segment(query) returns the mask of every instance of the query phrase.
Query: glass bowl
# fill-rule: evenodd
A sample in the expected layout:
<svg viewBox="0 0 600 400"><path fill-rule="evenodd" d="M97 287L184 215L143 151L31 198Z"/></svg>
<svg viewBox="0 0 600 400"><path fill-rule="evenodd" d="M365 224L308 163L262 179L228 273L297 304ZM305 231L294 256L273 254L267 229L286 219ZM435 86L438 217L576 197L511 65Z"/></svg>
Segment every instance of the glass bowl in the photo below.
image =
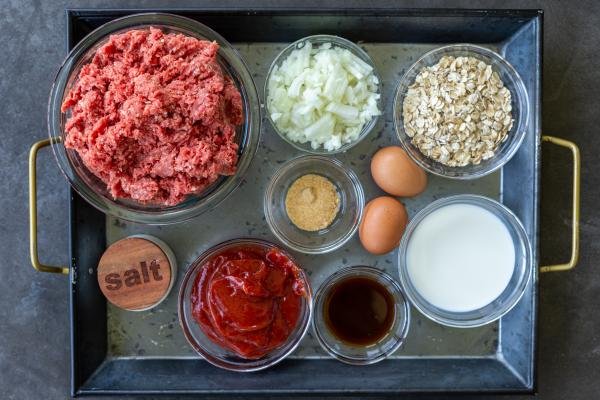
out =
<svg viewBox="0 0 600 400"><path fill-rule="evenodd" d="M391 276L375 268L366 266L350 266L337 271L322 283L315 296L315 300L313 326L316 337L322 347L328 354L345 363L355 365L366 365L375 363L385 359L397 350L404 342L408 333L410 321L410 307L404 296L401 288ZM386 287L393 296L395 301L395 318L389 333L376 343L368 346L362 346L346 343L339 339L330 332L324 317L324 308L330 290L338 283L353 277L366 277L372 279Z"/></svg>
<svg viewBox="0 0 600 400"><path fill-rule="evenodd" d="M511 310L518 302L524 293L532 272L532 249L526 231L517 217L507 207L496 201L483 196L464 194L439 199L430 204L416 214L409 223L400 243L399 258L399 271L400 281L406 295L412 305L428 318L443 325L460 328L478 327L492 322L500 318ZM412 283L408 269L407 258L408 246L417 226L426 216L443 207L454 204L466 204L480 207L490 212L501 220L507 228L513 241L515 252L515 263L512 275L506 287L498 297L490 303L478 309L462 312L449 311L438 307L427 301L417 290Z"/></svg>
<svg viewBox="0 0 600 400"><path fill-rule="evenodd" d="M326 43L330 43L335 47L346 49L373 68L373 73L379 82L378 92L380 96L377 102L378 108L383 112L381 93L381 80L369 55L360 47L356 44L346 39L332 35L313 35L298 40L289 45L279 53L272 63L268 71L265 82L264 93L264 98L266 111L266 115L273 128L282 139L297 149L301 151L313 154L335 154L344 152L355 146L367 136L373 129L376 125L381 114L372 118L370 121L365 123L359 135L355 141L343 144L339 149L329 151L321 147L317 149L313 149L310 143L303 143L295 142L288 138L286 134L280 130L272 119L269 109L269 81L275 66L280 66L282 63L294 50L302 48L308 42L313 45L320 45Z"/></svg>
<svg viewBox="0 0 600 400"><path fill-rule="evenodd" d="M403 148L415 162L427 171L436 175L456 179L472 179L484 176L495 171L508 162L517 151L523 140L527 131L529 116L529 104L528 95L524 83L515 69L500 55L486 48L470 44L457 44L441 47L427 53L411 66L400 80L396 90L394 101L394 124L397 136ZM444 56L468 56L476 58L492 66L493 71L498 73L505 86L511 92L513 124L506 139L499 147L491 158L487 160L483 160L477 165L470 164L462 167L450 167L436 161L424 155L411 141L404 128L403 113L403 105L408 89L415 81L416 76L420 73L423 68L434 65Z"/></svg>
<svg viewBox="0 0 600 400"><path fill-rule="evenodd" d="M48 108L48 128L54 154L60 168L74 189L89 203L104 213L127 220L151 224L164 224L178 222L191 218L214 207L238 186L247 170L256 151L260 133L260 105L255 85L246 64L236 50L221 36L201 23L181 16L159 13L148 13L128 16L114 20L93 31L74 47L60 68L58 72L51 90ZM241 93L244 121L235 134L239 145L237 171L234 175L221 178L200 193L189 195L186 200L174 206L167 206L156 204L143 204L130 199L113 199L107 188L105 183L88 170L75 150L65 148L63 144L65 137L65 124L69 115L61 111L61 104L75 82L82 67L91 61L96 50L108 40L110 35L134 29L141 30L151 27L159 28L166 32L180 33L193 37L217 42L220 46L217 58L225 74L229 76Z"/></svg>
<svg viewBox="0 0 600 400"><path fill-rule="evenodd" d="M179 320L185 337L194 350L210 363L223 369L240 372L248 372L262 370L278 363L294 351L307 332L312 315L312 295L308 278L302 269L300 269L308 295L302 299L301 311L297 325L283 345L258 359L247 359L240 357L231 351L222 347L210 340L193 318L191 311L191 295L197 276L202 266L207 260L224 251L246 246L259 247L266 249L277 249L288 257L293 260L293 257L270 242L257 239L244 238L230 240L219 244L209 249L197 258L189 267L181 283L178 301L178 308Z"/></svg>
<svg viewBox="0 0 600 400"><path fill-rule="evenodd" d="M365 201L364 194L360 181L354 172L336 159L323 156L311 155L305 155L293 159L282 166L272 177L266 189L264 197L264 211L267 224L275 236L287 246L299 252L311 254L322 254L335 250L347 242L354 234L358 228L361 219ZM293 224L286 213L285 200L289 188L295 180L306 174L317 174L330 180L335 187L340 199L339 210L334 220L327 228L313 232L302 230Z"/></svg>

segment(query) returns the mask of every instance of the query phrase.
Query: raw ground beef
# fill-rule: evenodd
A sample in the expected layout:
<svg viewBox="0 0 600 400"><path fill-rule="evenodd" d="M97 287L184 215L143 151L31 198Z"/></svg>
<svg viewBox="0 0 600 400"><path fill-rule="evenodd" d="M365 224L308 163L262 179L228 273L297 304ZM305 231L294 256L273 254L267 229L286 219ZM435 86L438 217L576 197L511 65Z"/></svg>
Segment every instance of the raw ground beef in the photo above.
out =
<svg viewBox="0 0 600 400"><path fill-rule="evenodd" d="M243 122L242 100L239 92L217 63L218 44L178 34L164 33L160 29L134 30L111 36L108 42L98 49L91 62L82 68L73 87L62 104L62 111L72 110L66 125L65 147L76 150L89 170L103 181L114 198L130 198L142 203L174 205L184 200L188 194L199 192L223 175L233 175L236 170L238 146L235 142L235 128Z"/></svg>

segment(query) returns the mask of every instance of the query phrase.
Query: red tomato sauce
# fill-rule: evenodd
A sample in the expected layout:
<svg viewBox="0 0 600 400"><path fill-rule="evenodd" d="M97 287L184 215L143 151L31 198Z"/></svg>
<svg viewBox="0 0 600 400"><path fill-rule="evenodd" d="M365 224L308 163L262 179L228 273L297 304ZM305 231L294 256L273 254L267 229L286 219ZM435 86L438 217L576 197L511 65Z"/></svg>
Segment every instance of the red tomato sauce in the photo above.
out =
<svg viewBox="0 0 600 400"><path fill-rule="evenodd" d="M256 246L243 246L227 250L214 256L205 262L197 276L191 296L192 315L206 335L215 343L234 352L241 357L248 359L259 358L284 344L297 325L302 310L302 299L306 294L306 289L300 268L287 256L276 249L266 249Z"/></svg>

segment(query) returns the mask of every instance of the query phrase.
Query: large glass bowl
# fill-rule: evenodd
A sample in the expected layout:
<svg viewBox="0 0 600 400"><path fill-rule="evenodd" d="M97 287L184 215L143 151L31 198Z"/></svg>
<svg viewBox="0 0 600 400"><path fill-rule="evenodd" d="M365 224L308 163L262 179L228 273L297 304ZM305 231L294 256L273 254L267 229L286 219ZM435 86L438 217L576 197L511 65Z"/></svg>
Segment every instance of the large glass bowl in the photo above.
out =
<svg viewBox="0 0 600 400"><path fill-rule="evenodd" d="M396 90L394 101L394 124L397 136L403 148L416 163L429 172L436 175L456 179L472 179L484 176L495 171L508 162L517 151L523 140L527 131L529 116L529 104L528 95L524 83L515 69L499 54L486 48L470 44L457 44L438 48L425 54L411 66L400 80ZM416 76L421 72L423 68L436 65L443 56L465 56L477 58L492 66L492 70L498 73L505 86L511 93L513 124L505 141L501 143L493 156L487 160L483 160L477 165L470 164L462 167L449 167L426 156L411 142L412 138L408 136L404 128L403 111L403 105L408 89L415 81Z"/></svg>
<svg viewBox="0 0 600 400"><path fill-rule="evenodd" d="M483 196L466 194L447 197L434 201L416 214L409 223L400 243L399 258L398 264L400 281L406 295L413 306L428 318L443 325L461 328L477 327L490 323L500 318L511 310L523 296L533 270L531 245L525 229L517 217L507 207L496 201ZM468 311L460 312L446 310L438 307L426 300L418 291L412 283L408 267L407 258L408 248L413 234L421 221L430 214L439 209L454 204L464 204L478 206L490 212L503 222L511 236L514 245L515 255L515 263L512 275L507 285L500 295L490 303L480 308ZM435 243L432 243L431 252L435 251Z"/></svg>
<svg viewBox="0 0 600 400"><path fill-rule="evenodd" d="M205 262L221 252L246 246L259 247L266 249L276 249L285 254L288 258L293 259L290 255L275 245L267 241L249 238L247 239L235 239L224 242L209 249L194 261L187 271L180 286L178 305L179 320L185 337L196 352L202 356L205 360L218 367L236 372L248 372L261 370L274 365L281 361L295 350L307 332L312 315L312 293L307 275L300 269L307 292L307 296L302 299L301 312L296 326L285 343L259 359L247 359L240 357L231 351L216 344L203 332L192 316L192 310L191 295L197 276Z"/></svg>
<svg viewBox="0 0 600 400"><path fill-rule="evenodd" d="M344 152L355 146L369 134L377 124L381 114L372 118L364 124L360 133L356 140L344 144L338 149L330 151L322 147L315 149L312 148L310 143L300 143L289 139L285 132L281 131L272 119L269 109L269 81L275 66L280 66L289 56L294 50L302 48L308 43L318 46L327 43L333 44L332 46L348 50L363 61L373 68L373 73L379 82L378 92L380 96L377 102L379 110L383 111L381 92L381 80L369 55L358 45L346 39L333 35L326 35L322 34L305 37L294 42L281 51L273 61L266 76L264 92L264 98L266 110L266 115L273 128L281 138L295 148L301 151L313 154L335 154Z"/></svg>
<svg viewBox="0 0 600 400"><path fill-rule="evenodd" d="M257 148L260 132L260 105L255 85L246 64L238 53L225 39L208 27L196 21L184 17L161 13L146 13L128 16L114 20L93 31L74 47L59 70L51 90L48 109L48 127L54 153L59 166L73 188L87 201L102 212L127 220L151 224L165 224L179 222L193 217L216 206L220 202L238 186L249 166ZM75 150L64 148L65 125L70 114L61 112L61 104L75 82L82 67L91 61L96 50L108 40L110 35L134 29L139 30L151 28L159 28L166 32L180 33L200 39L215 41L219 44L218 61L225 74L230 77L241 94L244 119L244 123L237 129L236 140L239 145L237 171L234 175L223 177L201 192L189 195L183 202L173 206L167 206L156 204L143 204L129 199L113 198L107 189L106 184L88 170Z"/></svg>

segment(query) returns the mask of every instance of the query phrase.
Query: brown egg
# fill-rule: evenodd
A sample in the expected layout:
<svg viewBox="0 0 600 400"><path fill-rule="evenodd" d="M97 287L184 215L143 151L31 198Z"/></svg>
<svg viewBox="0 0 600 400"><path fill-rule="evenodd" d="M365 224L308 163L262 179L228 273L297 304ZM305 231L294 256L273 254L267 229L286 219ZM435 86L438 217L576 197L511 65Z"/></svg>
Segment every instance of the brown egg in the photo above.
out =
<svg viewBox="0 0 600 400"><path fill-rule="evenodd" d="M387 196L383 196L371 200L364 208L362 220L359 227L359 238L364 248L372 254L384 254L389 252L398 246L407 224L408 216L403 204L391 197Z"/></svg>
<svg viewBox="0 0 600 400"><path fill-rule="evenodd" d="M381 149L374 154L371 163L371 174L376 184L383 190L391 195L405 197L412 197L424 191L427 184L427 176L424 170L415 163L401 147L397 146L390 146Z"/></svg>

